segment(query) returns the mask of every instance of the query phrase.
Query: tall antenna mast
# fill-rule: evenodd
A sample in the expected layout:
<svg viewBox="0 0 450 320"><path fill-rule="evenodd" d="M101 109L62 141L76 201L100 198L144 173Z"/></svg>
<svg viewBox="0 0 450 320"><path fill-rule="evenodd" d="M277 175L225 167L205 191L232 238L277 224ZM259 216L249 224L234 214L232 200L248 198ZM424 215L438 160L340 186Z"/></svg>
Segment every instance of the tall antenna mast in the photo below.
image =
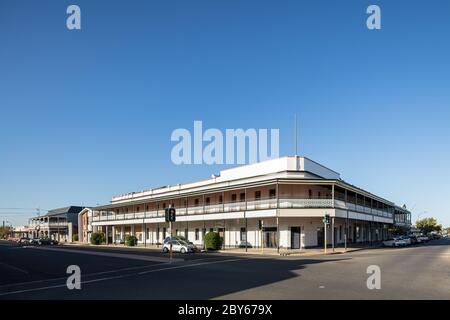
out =
<svg viewBox="0 0 450 320"><path fill-rule="evenodd" d="M295 112L294 117L294 136L295 134L294 140L295 146L294 144L295 150L295 156L299 155L298 154L298 132L297 119L297 115Z"/></svg>

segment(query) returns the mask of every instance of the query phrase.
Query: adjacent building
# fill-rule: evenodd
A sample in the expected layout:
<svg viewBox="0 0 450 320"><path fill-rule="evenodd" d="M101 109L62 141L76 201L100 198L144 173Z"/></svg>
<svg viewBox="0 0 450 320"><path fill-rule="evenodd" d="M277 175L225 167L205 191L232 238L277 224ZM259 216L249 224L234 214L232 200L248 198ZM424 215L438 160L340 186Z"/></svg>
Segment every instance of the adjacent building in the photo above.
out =
<svg viewBox="0 0 450 320"><path fill-rule="evenodd" d="M397 206L392 202L342 180L339 173L305 157L294 156L280 158L224 170L208 179L190 183L173 185L115 196L109 204L83 211L83 239L87 240L89 231L106 233L107 244L121 243L128 234L135 235L142 244L160 244L169 233L169 226L164 217L165 208L172 206L176 208L177 217L172 229L174 234L181 235L199 246L203 245L203 238L207 232L214 231L219 233L223 239L224 248L249 247L260 247L282 249L299 249L324 245L326 235L328 245L338 245L372 243L388 238L388 229L401 220L396 220L397 214L406 224L410 219L410 213ZM324 215L330 215L332 223L325 228L323 221Z"/></svg>
<svg viewBox="0 0 450 320"><path fill-rule="evenodd" d="M74 240L73 235L78 233L78 213L85 208L78 206L71 206L67 207L50 210L47 214L29 219L31 220L28 227L29 231L29 236L34 238L41 237L48 237L63 242L71 242Z"/></svg>

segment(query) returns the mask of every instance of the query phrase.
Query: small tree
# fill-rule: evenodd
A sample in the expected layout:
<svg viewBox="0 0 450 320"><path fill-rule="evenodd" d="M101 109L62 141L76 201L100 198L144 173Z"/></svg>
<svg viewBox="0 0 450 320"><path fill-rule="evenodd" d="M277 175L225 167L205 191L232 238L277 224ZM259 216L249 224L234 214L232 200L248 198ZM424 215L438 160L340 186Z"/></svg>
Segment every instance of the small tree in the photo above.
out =
<svg viewBox="0 0 450 320"><path fill-rule="evenodd" d="M7 239L9 235L10 232L10 228L6 226L4 226L6 227L0 226L0 239Z"/></svg>
<svg viewBox="0 0 450 320"><path fill-rule="evenodd" d="M206 250L210 249L214 250L218 250L220 249L222 244L222 240L218 232L208 232L205 236L204 243L205 241L205 246Z"/></svg>
<svg viewBox="0 0 450 320"><path fill-rule="evenodd" d="M125 244L128 246L136 246L138 241L137 237L136 237L132 235L127 235L125 239Z"/></svg>
<svg viewBox="0 0 450 320"><path fill-rule="evenodd" d="M103 233L99 233L95 232L97 233L92 233L91 236L90 240L91 244L95 245L99 245L105 242L105 234Z"/></svg>
<svg viewBox="0 0 450 320"><path fill-rule="evenodd" d="M416 227L420 229L424 234L428 234L433 231L435 231L440 232L442 229L442 225L440 225L438 224L436 219L434 218L426 218L416 221Z"/></svg>

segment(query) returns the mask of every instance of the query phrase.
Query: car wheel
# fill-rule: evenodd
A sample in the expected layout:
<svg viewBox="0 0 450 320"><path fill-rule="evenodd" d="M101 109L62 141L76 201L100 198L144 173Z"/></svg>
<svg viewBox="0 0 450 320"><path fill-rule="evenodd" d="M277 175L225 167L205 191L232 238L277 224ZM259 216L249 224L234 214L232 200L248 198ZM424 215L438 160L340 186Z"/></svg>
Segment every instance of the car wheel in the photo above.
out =
<svg viewBox="0 0 450 320"><path fill-rule="evenodd" d="M184 254L186 252L185 248L181 248L180 252Z"/></svg>
<svg viewBox="0 0 450 320"><path fill-rule="evenodd" d="M168 252L168 248L166 247L164 247L163 250L164 253L167 253Z"/></svg>

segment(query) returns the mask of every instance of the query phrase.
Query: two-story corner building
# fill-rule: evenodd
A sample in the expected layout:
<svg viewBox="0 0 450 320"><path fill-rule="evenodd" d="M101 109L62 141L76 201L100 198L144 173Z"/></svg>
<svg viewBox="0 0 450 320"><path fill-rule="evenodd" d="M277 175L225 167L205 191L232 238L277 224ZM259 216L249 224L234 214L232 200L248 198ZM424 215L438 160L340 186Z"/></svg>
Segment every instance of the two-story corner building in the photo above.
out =
<svg viewBox="0 0 450 320"><path fill-rule="evenodd" d="M78 214L84 208L79 206L71 206L67 207L50 210L47 214L30 219L29 230L30 228L30 236L35 237L48 237L63 242L72 242L72 235L78 233Z"/></svg>
<svg viewBox="0 0 450 320"><path fill-rule="evenodd" d="M137 236L139 243L151 244L160 243L169 235L169 226L164 217L164 209L170 206L176 207L177 218L173 226L173 234L181 235L201 247L205 233L214 230L221 234L225 248L236 247L256 247L294 249L323 246L326 231L329 245L339 245L380 241L388 237L388 228L394 224L394 211L396 207L394 203L348 183L340 178L340 174L305 157L295 156L280 158L224 170L208 179L201 181L158 188L113 197L110 204L93 208L92 213L92 221L93 231L104 232L108 243L120 243L128 233ZM327 213L331 216L332 223L325 229L322 220Z"/></svg>

